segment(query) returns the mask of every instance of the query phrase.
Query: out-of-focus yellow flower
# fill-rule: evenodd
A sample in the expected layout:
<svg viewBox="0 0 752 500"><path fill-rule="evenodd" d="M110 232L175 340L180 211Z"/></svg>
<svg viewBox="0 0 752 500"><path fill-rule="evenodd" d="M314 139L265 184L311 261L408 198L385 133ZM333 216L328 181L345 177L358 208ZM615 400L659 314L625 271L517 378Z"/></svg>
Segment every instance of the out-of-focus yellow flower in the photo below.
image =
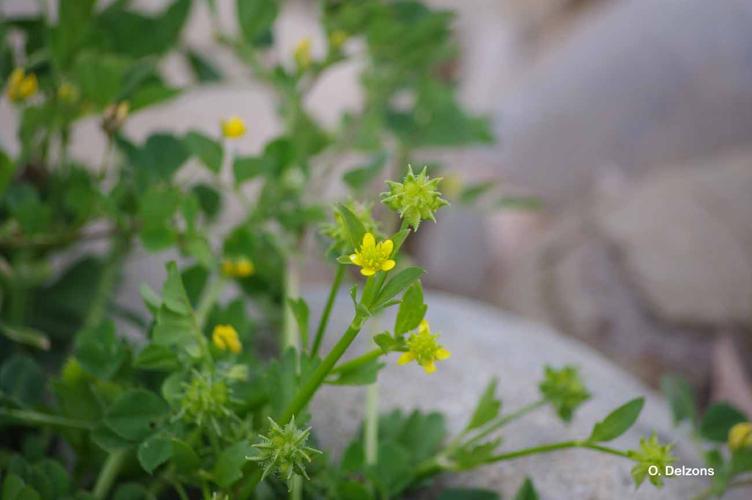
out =
<svg viewBox="0 0 752 500"><path fill-rule="evenodd" d="M237 116L232 116L225 120L222 120L221 125L222 134L229 139L233 139L242 137L246 132L246 126L245 121L241 118Z"/></svg>
<svg viewBox="0 0 752 500"><path fill-rule="evenodd" d="M743 422L735 425L730 429L728 436L728 445L730 450L737 451L747 448L752 448L752 422Z"/></svg>
<svg viewBox="0 0 752 500"><path fill-rule="evenodd" d="M72 103L78 99L79 93L77 87L72 84L68 82L63 82L58 88L57 94L59 99L63 102L68 103Z"/></svg>
<svg viewBox="0 0 752 500"><path fill-rule="evenodd" d="M32 73L26 74L23 68L16 68L10 73L6 92L9 99L14 102L20 102L24 101L35 94L38 90L38 81L36 75Z"/></svg>
<svg viewBox="0 0 752 500"><path fill-rule="evenodd" d="M348 34L344 31L340 30L336 30L329 34L329 42L331 49L335 51L339 51L342 47L348 40Z"/></svg>
<svg viewBox="0 0 752 500"><path fill-rule="evenodd" d="M212 335L212 341L217 348L223 351L228 350L234 353L240 353L242 350L242 345L239 340L237 331L233 326L220 324L214 327Z"/></svg>
<svg viewBox="0 0 752 500"><path fill-rule="evenodd" d="M403 365L415 361L422 367L426 373L430 374L436 371L436 361L445 360L451 356L451 352L438 343L437 339L439 335L431 332L428 322L424 319L419 326L418 331L410 336L407 340L408 351L402 354L397 361L399 365Z"/></svg>
<svg viewBox="0 0 752 500"><path fill-rule="evenodd" d="M361 274L365 276L371 276L380 271L388 271L395 267L396 263L391 257L394 246L392 240L385 240L377 244L373 233L366 233L363 237L362 243L360 249L350 255L350 261L354 264L361 267Z"/></svg>
<svg viewBox="0 0 752 500"><path fill-rule="evenodd" d="M301 70L306 70L311 64L312 60L312 56L311 52L312 42L310 38L306 37L299 41L295 49L294 54L295 61L300 71Z"/></svg>
<svg viewBox="0 0 752 500"><path fill-rule="evenodd" d="M255 267L252 261L246 257L240 257L233 259L227 259L223 260L221 267L223 274L229 277L238 278L244 278L252 275L255 271Z"/></svg>
<svg viewBox="0 0 752 500"><path fill-rule="evenodd" d="M102 128L107 134L112 135L121 128L128 116L129 112L130 106L128 101L123 101L111 105L105 110L102 122Z"/></svg>

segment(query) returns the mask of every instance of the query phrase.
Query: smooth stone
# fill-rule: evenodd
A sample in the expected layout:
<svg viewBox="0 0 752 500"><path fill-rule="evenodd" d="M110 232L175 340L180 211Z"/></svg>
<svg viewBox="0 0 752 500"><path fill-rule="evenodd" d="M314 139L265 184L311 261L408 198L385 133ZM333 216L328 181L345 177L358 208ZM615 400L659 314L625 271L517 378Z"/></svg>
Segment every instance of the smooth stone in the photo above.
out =
<svg viewBox="0 0 752 500"><path fill-rule="evenodd" d="M454 353L449 360L440 362L436 374L427 375L416 365L396 366L396 355L389 355L387 367L379 374L381 412L396 408L444 412L450 433L455 433L463 427L473 410L479 396L491 378L498 376L504 411L509 412L538 398L538 385L546 364L558 367L568 364L578 365L593 397L580 408L571 424L565 426L550 409L543 409L507 427L502 448L507 450L588 436L593 424L618 406L635 397L645 396L646 402L641 418L635 426L612 444L617 447L636 448L640 437L655 431L662 441L687 442L686 436L672 427L670 413L664 400L631 376L583 344L560 335L546 327L500 311L490 306L448 294L427 293L428 315L433 330L441 333L441 342ZM532 477L542 499L686 499L699 492L704 485L699 480L684 478L668 481L664 489L658 490L646 483L636 491L629 473L632 461L584 450L569 450L487 466L478 470L442 478L441 485L468 485L496 490L510 499L526 476ZM337 456L358 430L363 412L364 387L325 386L312 402L313 426L323 446ZM336 339L335 332L344 332L352 315L352 302L346 294L341 294L336 301L325 345L330 346ZM393 311L368 323L349 351L354 355L373 348L371 334L392 327ZM320 289L306 295L313 311L321 311L326 293ZM677 446L684 465L698 465L689 449Z"/></svg>

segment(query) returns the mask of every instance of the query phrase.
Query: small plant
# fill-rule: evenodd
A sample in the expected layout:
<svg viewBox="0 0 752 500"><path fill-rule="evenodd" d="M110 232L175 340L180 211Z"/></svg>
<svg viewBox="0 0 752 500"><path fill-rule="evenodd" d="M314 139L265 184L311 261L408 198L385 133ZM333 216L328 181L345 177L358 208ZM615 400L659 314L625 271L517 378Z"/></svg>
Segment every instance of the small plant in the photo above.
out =
<svg viewBox="0 0 752 500"><path fill-rule="evenodd" d="M238 0L236 35L221 31L214 1L208 1L219 46L247 67L250 77L269 86L280 112L282 131L256 155L236 156L232 143L254 133L254 124L233 115L216 124L214 133L159 131L138 144L123 132L131 116L186 91L164 82L157 61L167 53L183 55L201 85L222 79L220 72L179 38L193 2L176 0L154 15L134 11L124 2L61 0L55 22L44 13L28 18L0 22L0 69L6 95L19 115L17 155L0 151L0 402L2 498L15 499L233 498L268 497L363 499L397 497L422 488L434 476L567 448L583 448L633 460L635 482L662 483L650 467L672 463L671 447L646 438L634 452L607 446L637 421L644 400L637 398L611 412L584 438L504 451L499 435L506 424L548 406L567 422L590 396L575 367L546 368L538 397L522 408L502 413L495 380L489 384L461 434L447 437L441 414L420 412L379 414L373 398L368 398L362 432L354 437L339 464L316 443L307 405L323 385L368 385L370 395L377 391L378 375L390 356L417 383L449 362L451 348L432 327L420 280L425 271L406 258L404 243L447 206L438 164L414 170L409 166L416 148L460 145L491 140L486 121L462 110L445 69L455 54L448 12L431 10L419 2L323 1L320 16L328 44L322 51L310 40L302 39L292 54L273 55L273 25L281 6L273 0ZM344 114L338 127L328 131L305 109L305 96L327 70L351 57L355 45L362 56L363 109ZM140 290L147 315L121 307L116 300L123 265L136 244L163 261L160 251L173 250L181 262L168 261L161 293L144 284ZM316 247L335 270L324 310L316 318L296 287L304 250ZM100 164L85 165L70 155L73 127L84 117L97 117L108 146ZM397 311L393 327L373 337L373 349L342 362L366 323L392 307ZM353 309L345 332L329 331L333 302L347 279ZM349 190L346 200L326 200L324 188L336 178L333 165L359 157L340 177ZM230 197L245 209L234 227L219 232L216 222ZM490 192L490 185L456 186L448 199L466 203ZM202 180L186 180L180 173L189 161L202 170ZM746 449L746 427L733 431L733 449ZM523 480L520 498L536 498L532 480ZM89 253L84 244L104 240L106 254ZM10 34L24 39L21 50L10 49ZM125 327L140 334L139 342L122 337ZM372 188L389 179L378 201ZM461 498L462 491L450 490L441 498Z"/></svg>

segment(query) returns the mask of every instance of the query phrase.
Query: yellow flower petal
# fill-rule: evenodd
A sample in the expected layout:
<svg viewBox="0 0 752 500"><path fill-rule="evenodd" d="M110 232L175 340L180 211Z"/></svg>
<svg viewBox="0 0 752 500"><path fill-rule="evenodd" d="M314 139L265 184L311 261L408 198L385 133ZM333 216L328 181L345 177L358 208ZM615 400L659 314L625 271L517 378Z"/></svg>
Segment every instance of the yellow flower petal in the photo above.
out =
<svg viewBox="0 0 752 500"><path fill-rule="evenodd" d="M399 365L404 365L409 363L415 359L414 354L410 352L406 352L402 354L401 354L397 361L398 366Z"/></svg>
<svg viewBox="0 0 752 500"><path fill-rule="evenodd" d="M393 251L394 247L393 241L388 239L384 241L380 244L382 245L381 249L384 253L385 257L390 257Z"/></svg>
<svg viewBox="0 0 752 500"><path fill-rule="evenodd" d="M445 348L439 348L436 352L436 358L439 360L443 360L447 359L451 356L451 352Z"/></svg>
<svg viewBox="0 0 752 500"><path fill-rule="evenodd" d="M356 265L360 266L364 265L363 264L362 258L360 254L354 253L356 254L351 254L349 257L351 262Z"/></svg>
<svg viewBox="0 0 752 500"><path fill-rule="evenodd" d="M375 238L373 234L371 233L365 233L363 237L362 244L362 249L364 250L368 249L376 247L375 246Z"/></svg>
<svg viewBox="0 0 752 500"><path fill-rule="evenodd" d="M427 374L431 374L435 372L437 368L434 362L430 362L424 365L423 366L424 370Z"/></svg>
<svg viewBox="0 0 752 500"><path fill-rule="evenodd" d="M419 332L422 332L430 330L428 321L425 319L423 319L420 324L419 327Z"/></svg>
<svg viewBox="0 0 752 500"><path fill-rule="evenodd" d="M396 264L397 263L393 260L387 260L382 264L381 269L383 271L388 271L394 268Z"/></svg>
<svg viewBox="0 0 752 500"><path fill-rule="evenodd" d="M369 268L364 267L364 268L361 269L361 274L364 276L371 276L375 274L376 272L376 270Z"/></svg>

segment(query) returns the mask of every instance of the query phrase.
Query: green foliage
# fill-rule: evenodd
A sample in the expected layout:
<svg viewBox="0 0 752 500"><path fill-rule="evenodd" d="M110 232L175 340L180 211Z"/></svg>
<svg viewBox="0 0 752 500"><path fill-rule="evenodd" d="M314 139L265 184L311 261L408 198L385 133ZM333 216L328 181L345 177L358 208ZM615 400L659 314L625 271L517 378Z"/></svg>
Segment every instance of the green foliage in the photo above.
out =
<svg viewBox="0 0 752 500"><path fill-rule="evenodd" d="M400 362L415 361L430 373L449 354L429 328L421 279L425 271L411 262L404 242L447 203L428 167L415 174L408 163L420 146L447 147L490 141L488 121L465 111L457 100L451 70L459 53L451 33L453 15L413 1L323 1L319 19L330 41L324 54L309 50L306 39L289 55L272 46L281 4L278 0L236 0L233 33L223 33L215 1L206 2L217 46L198 49L184 45L181 35L195 1L173 0L147 13L128 1L61 0L53 18L40 14L0 21L0 80L22 68L26 89L7 89L18 117L18 153L0 152L0 492L3 499L59 499L236 498L293 496L366 500L418 495L432 477L536 452L537 448L502 453L502 426L549 402L566 421L589 396L573 367L548 371L541 387L544 401L503 414L494 379L483 393L464 431L449 439L442 414L398 411L379 417L374 404L339 464L319 452L308 406L323 385L369 385L370 399L387 354L398 353ZM221 81L224 73L214 62L217 50L247 70L234 72L270 89L280 128L254 155L237 155L231 141L245 141L243 134L192 122L178 130L134 131L131 116L184 92L161 76L165 56L178 57L193 73L191 87ZM342 115L337 126L324 125L308 107L310 91L330 69L349 59L358 63L364 107ZM297 272L307 264L319 228L326 241L317 249L338 267L326 312L320 316L297 294ZM332 332L328 320L338 291L353 253L364 253L364 235L374 235L369 276L349 286L354 309L346 332ZM153 270L170 255L160 292L141 284L143 307L132 310L117 298L135 248ZM596 444L620 436L635 420L642 404L636 399L595 425L592 437L575 443L621 453ZM98 162L80 162L71 146L84 119L98 123L106 151ZM397 310L393 328L374 335L375 349L351 357L350 347L372 319L392 307ZM734 420L728 411L710 409L698 432L719 438ZM747 455L740 451L728 459L715 457L728 476L750 469ZM492 499L496 494L471 488L442 491L441 499ZM338 165L351 165L342 176L347 193L330 203L328 189ZM681 419L692 420L685 388L673 384ZM491 196L489 188L477 184L460 192L464 203ZM387 173L392 177L379 208L373 190ZM537 498L531 482L526 480L516 498ZM629 456L642 464L652 452L643 450Z"/></svg>
<svg viewBox="0 0 752 500"><path fill-rule="evenodd" d="M733 425L747 421L747 417L740 411L734 407L726 403L717 403L710 406L705 413L700 423L699 430L702 437L709 440L719 442L724 442L727 440L729 431Z"/></svg>
<svg viewBox="0 0 752 500"><path fill-rule="evenodd" d="M632 427L637 420L641 412L644 405L644 398L637 398L621 406L613 411L603 420L596 423L589 438L590 441L600 442L604 442L613 440L625 433L628 429Z"/></svg>

